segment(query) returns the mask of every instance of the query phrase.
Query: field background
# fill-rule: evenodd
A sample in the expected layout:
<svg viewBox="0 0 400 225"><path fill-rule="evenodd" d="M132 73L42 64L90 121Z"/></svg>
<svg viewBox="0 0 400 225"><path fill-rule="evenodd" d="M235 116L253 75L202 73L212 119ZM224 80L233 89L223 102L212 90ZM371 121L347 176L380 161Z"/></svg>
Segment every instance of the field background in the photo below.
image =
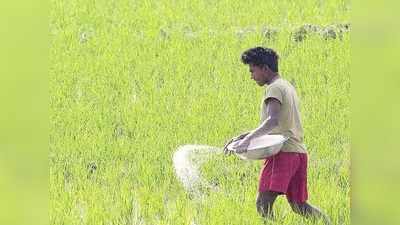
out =
<svg viewBox="0 0 400 225"><path fill-rule="evenodd" d="M226 140L243 131L255 128L259 122L259 105L263 90L252 81L247 66L240 63L240 54L248 48L260 45L275 48L280 56L280 74L295 85L302 102L301 109L306 144L309 152L309 187L310 201L328 213L335 224L350 224L350 146L349 123L350 80L349 71L349 32L345 32L334 38L316 32L310 33L301 41L294 41L294 33L305 24L317 25L325 29L334 25L348 23L350 18L350 2L311 0L298 1L284 0L258 1L201 1L69 0L53 0L51 14L50 126L51 130L49 158L50 166L50 224L189 224L193 225L216 224L263 224L255 209L258 175L261 165L259 161L242 161L235 157L214 156L201 168L204 178L219 186L217 190L205 190L202 198L191 198L176 178L171 159L178 146L185 144L204 144L222 147ZM285 199L280 197L275 204L276 220L273 224L313 224L292 213Z"/></svg>

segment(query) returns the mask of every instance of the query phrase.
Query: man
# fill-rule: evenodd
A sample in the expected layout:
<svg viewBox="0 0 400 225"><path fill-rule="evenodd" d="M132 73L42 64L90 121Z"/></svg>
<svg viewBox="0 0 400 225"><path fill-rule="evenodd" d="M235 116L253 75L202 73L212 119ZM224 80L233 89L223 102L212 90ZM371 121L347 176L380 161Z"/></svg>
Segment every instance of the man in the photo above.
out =
<svg viewBox="0 0 400 225"><path fill-rule="evenodd" d="M256 204L257 210L262 217L269 218L273 217L272 208L274 202L278 195L284 194L294 212L305 217L322 219L328 224L330 223L328 217L315 207L307 203L308 196L307 187L307 152L303 142L303 131L300 119L299 104L299 100L294 87L287 81L281 78L278 72L278 56L274 50L268 48L256 47L248 50L243 53L241 57L243 63L248 65L251 77L260 86L269 85L262 101L261 112L261 125L254 130L243 134L229 141L224 148L225 153L230 153L226 146L233 141L239 140L234 147L236 153L245 152L251 140L256 137L266 134L280 134L290 138L284 144L280 152L266 159L260 175L258 194Z"/></svg>

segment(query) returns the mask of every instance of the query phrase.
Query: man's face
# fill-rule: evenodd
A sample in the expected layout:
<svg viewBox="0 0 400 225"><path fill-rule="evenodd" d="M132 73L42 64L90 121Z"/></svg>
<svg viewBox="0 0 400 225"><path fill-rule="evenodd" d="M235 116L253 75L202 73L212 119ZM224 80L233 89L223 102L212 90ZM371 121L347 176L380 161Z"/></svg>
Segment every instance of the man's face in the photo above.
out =
<svg viewBox="0 0 400 225"><path fill-rule="evenodd" d="M249 71L251 74L251 78L256 81L256 83L260 86L262 86L266 84L268 80L268 72L266 68L252 64L249 64Z"/></svg>

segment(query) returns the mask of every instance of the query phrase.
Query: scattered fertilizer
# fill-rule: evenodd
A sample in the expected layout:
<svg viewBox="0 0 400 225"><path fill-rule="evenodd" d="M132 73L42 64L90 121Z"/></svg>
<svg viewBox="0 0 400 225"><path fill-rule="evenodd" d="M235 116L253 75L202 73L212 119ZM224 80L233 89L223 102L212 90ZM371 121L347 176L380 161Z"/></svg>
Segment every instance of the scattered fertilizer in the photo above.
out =
<svg viewBox="0 0 400 225"><path fill-rule="evenodd" d="M212 154L222 154L222 149L217 147L210 146L204 145L183 145L178 148L173 157L173 162L177 178L181 181L183 186L188 193L196 197L200 197L204 188L209 189L207 188L215 189L215 187L206 181L202 178L199 169L202 164L207 161Z"/></svg>

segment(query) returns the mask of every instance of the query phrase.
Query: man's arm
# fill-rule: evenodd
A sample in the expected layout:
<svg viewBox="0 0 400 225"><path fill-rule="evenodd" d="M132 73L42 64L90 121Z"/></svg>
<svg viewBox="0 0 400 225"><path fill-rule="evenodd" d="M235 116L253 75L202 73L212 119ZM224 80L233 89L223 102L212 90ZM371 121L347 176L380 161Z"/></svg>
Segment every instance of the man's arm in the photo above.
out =
<svg viewBox="0 0 400 225"><path fill-rule="evenodd" d="M269 117L264 121L263 122L259 127L252 131L236 146L235 147L237 153L244 152L246 151L251 139L270 133L279 123L279 119L281 108L281 104L279 100L275 98L267 98L265 101L266 106L267 104L267 109Z"/></svg>
<svg viewBox="0 0 400 225"><path fill-rule="evenodd" d="M258 137L267 134L273 130L279 123L279 119L281 108L281 103L275 98L269 98L265 100L265 104L267 105L267 109L269 117L265 120L263 122L259 127L254 130L248 135L245 137L250 139Z"/></svg>

